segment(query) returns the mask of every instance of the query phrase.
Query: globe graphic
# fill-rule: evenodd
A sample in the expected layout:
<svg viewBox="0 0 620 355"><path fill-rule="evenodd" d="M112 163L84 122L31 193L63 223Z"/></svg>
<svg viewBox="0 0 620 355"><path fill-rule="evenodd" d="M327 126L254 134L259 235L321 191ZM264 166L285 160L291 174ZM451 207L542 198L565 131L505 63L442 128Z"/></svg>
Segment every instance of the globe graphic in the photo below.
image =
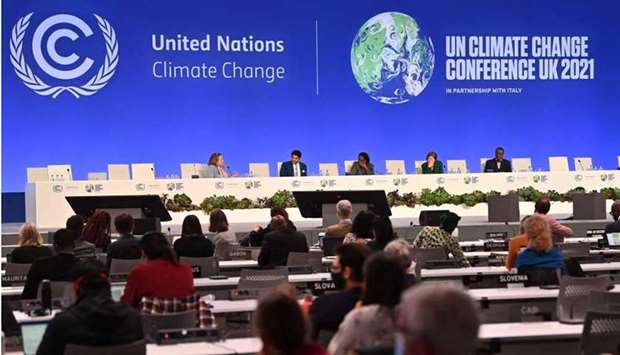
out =
<svg viewBox="0 0 620 355"><path fill-rule="evenodd" d="M432 75L435 57L432 41L427 37L422 37L417 22L411 17L405 14L397 12L384 12L373 17L365 22L358 32L353 42L351 52L351 60L352 70L356 80L364 92L377 101L388 104L398 104L407 102L414 96L418 96L426 87Z"/></svg>

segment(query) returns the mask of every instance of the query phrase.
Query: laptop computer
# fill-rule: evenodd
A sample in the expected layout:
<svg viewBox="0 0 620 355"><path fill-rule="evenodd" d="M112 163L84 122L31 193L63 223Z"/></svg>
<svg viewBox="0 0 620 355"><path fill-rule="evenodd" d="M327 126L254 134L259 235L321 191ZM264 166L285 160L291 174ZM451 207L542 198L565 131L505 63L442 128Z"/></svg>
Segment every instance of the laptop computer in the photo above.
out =
<svg viewBox="0 0 620 355"><path fill-rule="evenodd" d="M620 247L620 233L607 233L606 235L609 247Z"/></svg>
<svg viewBox="0 0 620 355"><path fill-rule="evenodd" d="M35 355L48 325L49 321L43 321L39 322L30 322L22 323L21 326L23 345L23 351L24 355Z"/></svg>

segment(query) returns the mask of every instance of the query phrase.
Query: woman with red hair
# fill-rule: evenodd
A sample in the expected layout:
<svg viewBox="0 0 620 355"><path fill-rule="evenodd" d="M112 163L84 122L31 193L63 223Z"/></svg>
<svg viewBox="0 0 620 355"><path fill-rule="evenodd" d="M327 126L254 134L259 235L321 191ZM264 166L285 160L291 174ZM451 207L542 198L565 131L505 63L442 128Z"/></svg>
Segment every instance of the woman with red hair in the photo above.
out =
<svg viewBox="0 0 620 355"><path fill-rule="evenodd" d="M96 248L100 249L105 252L108 246L111 242L111 217L108 212L101 210L96 210L94 214L89 218L83 232L83 239L94 244Z"/></svg>

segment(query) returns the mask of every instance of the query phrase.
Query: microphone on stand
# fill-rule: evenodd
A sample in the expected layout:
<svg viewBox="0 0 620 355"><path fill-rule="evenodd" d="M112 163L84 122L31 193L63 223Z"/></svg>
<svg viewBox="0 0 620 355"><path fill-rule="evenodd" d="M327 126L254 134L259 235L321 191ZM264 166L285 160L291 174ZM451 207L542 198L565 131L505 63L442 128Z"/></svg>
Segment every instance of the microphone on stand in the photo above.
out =
<svg viewBox="0 0 620 355"><path fill-rule="evenodd" d="M580 159L577 159L577 163L578 162L581 169L581 170L585 170Z"/></svg>

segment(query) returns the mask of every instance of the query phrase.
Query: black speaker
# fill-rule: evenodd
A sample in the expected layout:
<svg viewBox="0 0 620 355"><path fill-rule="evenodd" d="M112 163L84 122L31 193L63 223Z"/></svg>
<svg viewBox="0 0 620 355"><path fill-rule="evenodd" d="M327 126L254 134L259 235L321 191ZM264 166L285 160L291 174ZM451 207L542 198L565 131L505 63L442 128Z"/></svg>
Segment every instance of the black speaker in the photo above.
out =
<svg viewBox="0 0 620 355"><path fill-rule="evenodd" d="M441 218L446 213L451 212L448 210L426 210L420 212L419 219L419 226L440 226Z"/></svg>
<svg viewBox="0 0 620 355"><path fill-rule="evenodd" d="M148 232L161 232L161 223L159 218L154 217L152 218L138 218L134 219L134 235L143 235Z"/></svg>

